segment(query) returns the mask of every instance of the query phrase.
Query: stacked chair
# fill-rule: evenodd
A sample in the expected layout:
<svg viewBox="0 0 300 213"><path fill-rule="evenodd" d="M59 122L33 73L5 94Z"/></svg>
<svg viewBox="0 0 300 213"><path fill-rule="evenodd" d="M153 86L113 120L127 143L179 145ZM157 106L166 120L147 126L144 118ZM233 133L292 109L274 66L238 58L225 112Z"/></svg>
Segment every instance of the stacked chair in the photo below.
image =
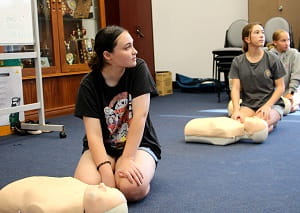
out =
<svg viewBox="0 0 300 213"><path fill-rule="evenodd" d="M213 55L213 78L220 83L218 84L221 85L221 72L222 74L223 72L224 76L225 90L230 98L229 82L228 75L233 58L243 53L242 46L243 45L242 38L242 29L248 24L248 20L240 19L233 22L226 31L224 48L216 49L212 51ZM223 87L224 86L222 86L218 88L218 102L220 102L221 98L221 94Z"/></svg>
<svg viewBox="0 0 300 213"><path fill-rule="evenodd" d="M293 37L292 28L288 21L282 17L273 17L267 20L264 27L265 33L266 44L270 43L273 39L272 38L273 34L276 30L280 29L284 30L288 32L290 36L290 47L294 48L294 44Z"/></svg>

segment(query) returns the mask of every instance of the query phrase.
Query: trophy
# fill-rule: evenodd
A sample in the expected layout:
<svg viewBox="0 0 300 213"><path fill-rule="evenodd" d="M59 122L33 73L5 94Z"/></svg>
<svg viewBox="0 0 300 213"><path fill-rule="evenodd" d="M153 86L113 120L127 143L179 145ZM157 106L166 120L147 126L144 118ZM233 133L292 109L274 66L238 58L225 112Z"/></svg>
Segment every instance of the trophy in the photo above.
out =
<svg viewBox="0 0 300 213"><path fill-rule="evenodd" d="M73 64L74 60L74 55L71 51L70 45L70 41L68 42L64 41L66 48L66 62L69 64Z"/></svg>

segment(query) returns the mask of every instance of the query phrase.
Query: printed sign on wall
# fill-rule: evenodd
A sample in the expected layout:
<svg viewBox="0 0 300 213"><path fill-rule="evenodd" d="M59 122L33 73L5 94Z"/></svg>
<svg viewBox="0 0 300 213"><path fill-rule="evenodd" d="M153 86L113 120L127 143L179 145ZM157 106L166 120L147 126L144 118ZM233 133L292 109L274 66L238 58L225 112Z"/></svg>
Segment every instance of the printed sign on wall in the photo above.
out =
<svg viewBox="0 0 300 213"><path fill-rule="evenodd" d="M0 67L0 109L5 108L10 108L8 107L23 105L23 98L22 77L22 71L21 73L22 68L20 66L16 66L14 67ZM0 115L0 126L10 125L9 118L10 114L4 114ZM19 119L20 121L24 121L24 112L19 112Z"/></svg>

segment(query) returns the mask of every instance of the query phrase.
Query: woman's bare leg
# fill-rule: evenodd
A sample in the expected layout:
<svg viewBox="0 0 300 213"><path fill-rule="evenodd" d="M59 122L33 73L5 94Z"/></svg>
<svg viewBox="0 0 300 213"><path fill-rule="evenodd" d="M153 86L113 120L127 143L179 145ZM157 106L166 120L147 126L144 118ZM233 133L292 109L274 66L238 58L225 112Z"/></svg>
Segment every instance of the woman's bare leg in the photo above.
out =
<svg viewBox="0 0 300 213"><path fill-rule="evenodd" d="M143 177L143 181L142 185L137 185L137 183L136 182L132 183L129 182L127 178L123 178L119 177L118 173L115 174L116 185L119 190L124 194L128 201L137 201L142 199L147 196L150 190L150 183L154 175L156 167L156 165L155 161L151 155L147 152L143 150L138 150L137 152L135 161L138 167L142 173L144 178ZM118 162L116 162L116 171L118 171Z"/></svg>
<svg viewBox="0 0 300 213"><path fill-rule="evenodd" d="M99 172L97 171L96 166L92 158L92 156L90 150L86 150L82 155L79 161L76 169L74 175L74 177L88 184L95 185L95 184L99 184L101 181L101 177ZM109 159L112 163L112 168L114 168L114 159L109 156L108 157Z"/></svg>
<svg viewBox="0 0 300 213"><path fill-rule="evenodd" d="M267 121L269 129L269 132L273 131L273 130L276 126L278 122L281 118L280 114L274 109L271 109L270 113L270 117Z"/></svg>

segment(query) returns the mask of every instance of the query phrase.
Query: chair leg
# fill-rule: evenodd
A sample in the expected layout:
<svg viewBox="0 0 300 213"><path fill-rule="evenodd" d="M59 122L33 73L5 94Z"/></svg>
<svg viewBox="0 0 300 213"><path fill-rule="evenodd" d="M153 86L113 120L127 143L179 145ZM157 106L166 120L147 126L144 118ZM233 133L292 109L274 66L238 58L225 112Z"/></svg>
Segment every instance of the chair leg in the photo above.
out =
<svg viewBox="0 0 300 213"><path fill-rule="evenodd" d="M218 103L222 102L221 101L221 94L222 86L220 81L218 80L216 80L218 95Z"/></svg>
<svg viewBox="0 0 300 213"><path fill-rule="evenodd" d="M226 91L230 101L231 98L230 95L229 78L228 76L229 74L229 72L224 72L224 76Z"/></svg>
<svg viewBox="0 0 300 213"><path fill-rule="evenodd" d="M220 72L221 71L217 70L217 76L218 88L217 86L218 92L218 103L222 102L221 101L221 93L222 87L220 79Z"/></svg>

